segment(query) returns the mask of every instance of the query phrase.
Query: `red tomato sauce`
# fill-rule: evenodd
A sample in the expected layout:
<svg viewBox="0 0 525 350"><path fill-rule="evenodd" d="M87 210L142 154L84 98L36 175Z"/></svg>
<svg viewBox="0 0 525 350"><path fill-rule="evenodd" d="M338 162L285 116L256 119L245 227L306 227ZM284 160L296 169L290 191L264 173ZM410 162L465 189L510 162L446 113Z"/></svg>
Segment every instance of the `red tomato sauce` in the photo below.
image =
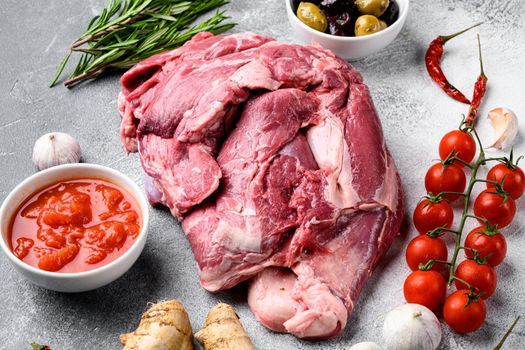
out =
<svg viewBox="0 0 525 350"><path fill-rule="evenodd" d="M16 256L27 264L44 270L68 273L91 270L107 264L124 254L134 242L140 232L142 220L138 204L130 194L117 186L104 180L88 178L64 181L41 190L30 196L20 207L12 220L10 235L11 249Z"/></svg>

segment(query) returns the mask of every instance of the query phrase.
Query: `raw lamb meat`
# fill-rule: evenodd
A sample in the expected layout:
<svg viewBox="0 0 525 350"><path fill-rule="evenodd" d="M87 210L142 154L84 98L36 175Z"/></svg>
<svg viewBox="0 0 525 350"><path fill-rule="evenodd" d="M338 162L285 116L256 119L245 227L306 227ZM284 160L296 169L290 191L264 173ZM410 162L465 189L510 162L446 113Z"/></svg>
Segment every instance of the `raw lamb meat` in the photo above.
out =
<svg viewBox="0 0 525 350"><path fill-rule="evenodd" d="M401 184L393 161L384 143L381 126L367 88L360 75L350 64L317 45L303 46L282 43L249 32L218 37L202 32L181 48L152 57L138 64L123 76L119 107L122 116L121 137L125 149L130 152L138 151L147 177L148 195L152 203L166 205L181 222L200 269L200 284L209 291L224 290L253 277L248 291L248 302L257 319L270 329L312 339L333 337L341 333L367 279L398 233L403 213Z"/></svg>

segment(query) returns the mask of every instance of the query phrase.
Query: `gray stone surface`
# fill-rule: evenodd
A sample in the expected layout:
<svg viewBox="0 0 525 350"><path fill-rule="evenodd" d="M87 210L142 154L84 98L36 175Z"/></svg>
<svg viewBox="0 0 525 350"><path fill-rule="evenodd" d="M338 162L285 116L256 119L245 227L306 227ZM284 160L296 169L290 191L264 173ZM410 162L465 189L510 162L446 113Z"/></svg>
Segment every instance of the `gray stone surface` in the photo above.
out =
<svg viewBox="0 0 525 350"><path fill-rule="evenodd" d="M134 329L147 303L176 297L186 304L195 330L201 326L209 308L219 301L233 303L258 349L347 349L355 342L369 340L381 343L382 323L386 312L403 302L402 285L408 270L404 263L403 251L409 238L415 234L408 214L406 228L370 279L342 337L324 342L300 341L291 336L272 333L257 323L246 304L244 287L212 295L199 288L195 263L188 244L175 219L165 210L152 210L151 228L146 247L136 264L119 280L101 289L81 294L61 294L35 287L15 273L4 256L0 257L0 349L28 349L30 340L49 343L53 349L119 349L118 334ZM437 0L433 1L413 1L405 28L395 42L381 52L355 63L369 85L383 124L387 141L399 168L406 192L407 213L411 213L423 191L423 177L426 169L437 156L437 143L443 133L456 127L467 107L448 98L428 78L422 62L427 43L438 33L449 33L481 20L485 22L481 29L486 70L491 84L488 97L480 112L479 128L486 145L492 138L486 115L490 107L507 106L521 116L525 115L523 56L525 52L525 3L521 0L469 1ZM35 172L30 160L33 142L44 132L63 131L76 136L82 145L84 161L107 165L128 174L138 183L144 182L137 155L124 156L118 136L119 119L115 100L119 91L118 76L111 76L69 91L61 86L49 89L47 85L68 45L84 28L89 18L103 6L104 0L59 0L37 1L3 0L1 5L0 40L0 199L4 199L10 190L23 179ZM464 336L451 333L445 325L441 349L490 349L517 314L525 314L524 226L523 207L520 203L516 221L504 231L509 243L508 258L498 269L498 290L487 303L488 314L486 324L476 333ZM287 41L294 41L286 18L283 0L254 1L234 0L228 6L230 16L239 24L235 31L249 30ZM447 73L458 87L470 93L478 68L474 30L449 44L444 62ZM521 320L504 349L523 349L525 341L525 321ZM521 135L516 144L517 153L525 153L525 146Z"/></svg>

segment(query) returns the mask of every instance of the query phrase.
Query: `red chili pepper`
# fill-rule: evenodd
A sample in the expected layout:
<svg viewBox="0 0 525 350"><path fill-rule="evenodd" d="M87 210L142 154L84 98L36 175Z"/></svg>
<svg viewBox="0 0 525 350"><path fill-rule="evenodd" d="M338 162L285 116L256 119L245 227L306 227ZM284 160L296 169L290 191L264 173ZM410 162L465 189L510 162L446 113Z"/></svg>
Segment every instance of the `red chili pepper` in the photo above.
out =
<svg viewBox="0 0 525 350"><path fill-rule="evenodd" d="M465 124L468 126L472 125L476 117L478 110L486 91L487 87L488 79L484 73L482 57L480 40L479 33L478 36L478 45L480 65L481 72L476 82L474 87L474 91L472 101L469 110L469 112L465 120Z"/></svg>
<svg viewBox="0 0 525 350"><path fill-rule="evenodd" d="M425 61L427 70L430 76L442 89L445 92L451 97L462 103L470 104L470 100L460 91L448 81L440 65L443 54L443 48L446 42L451 39L481 24L479 23L454 34L445 36L439 36L430 43L425 56Z"/></svg>

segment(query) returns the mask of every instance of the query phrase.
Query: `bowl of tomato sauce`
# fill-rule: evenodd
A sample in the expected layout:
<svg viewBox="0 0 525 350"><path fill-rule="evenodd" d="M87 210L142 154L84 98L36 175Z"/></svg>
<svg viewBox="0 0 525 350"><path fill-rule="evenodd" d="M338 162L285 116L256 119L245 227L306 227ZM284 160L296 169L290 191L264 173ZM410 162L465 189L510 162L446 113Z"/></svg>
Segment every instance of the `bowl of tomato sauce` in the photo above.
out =
<svg viewBox="0 0 525 350"><path fill-rule="evenodd" d="M32 283L53 290L63 292L83 292L101 287L117 279L133 265L143 250L146 241L149 216L149 205L141 189L127 176L113 169L104 166L92 164L68 164L51 168L37 173L22 181L6 198L0 209L0 227L1 233L0 246L16 270Z"/></svg>

